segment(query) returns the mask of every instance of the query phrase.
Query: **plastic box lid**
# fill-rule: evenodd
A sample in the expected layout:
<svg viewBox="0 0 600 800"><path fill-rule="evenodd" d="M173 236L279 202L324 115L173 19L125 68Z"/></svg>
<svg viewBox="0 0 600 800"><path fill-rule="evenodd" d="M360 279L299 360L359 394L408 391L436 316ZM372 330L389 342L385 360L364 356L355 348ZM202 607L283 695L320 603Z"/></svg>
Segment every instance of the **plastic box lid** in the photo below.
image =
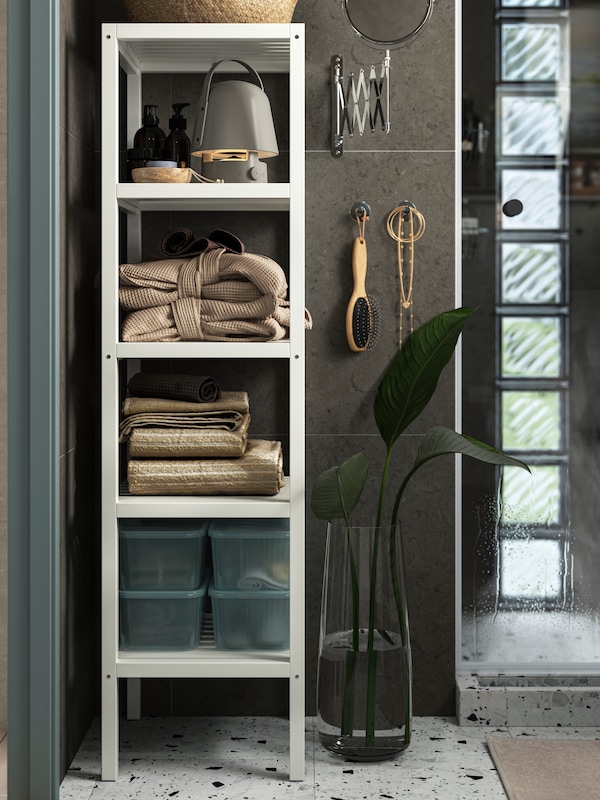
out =
<svg viewBox="0 0 600 800"><path fill-rule="evenodd" d="M206 536L210 520L196 519L148 519L138 520L120 519L119 524L119 536L127 538L156 538L167 535L190 536Z"/></svg>
<svg viewBox="0 0 600 800"><path fill-rule="evenodd" d="M126 600L145 599L198 599L206 594L211 575L210 569L205 571L200 587L194 590L163 590L159 589L155 590L119 590L119 597Z"/></svg>
<svg viewBox="0 0 600 800"><path fill-rule="evenodd" d="M273 536L283 538L289 538L289 519L254 519L231 519L213 520L210 524L208 533L210 538L264 538Z"/></svg>
<svg viewBox="0 0 600 800"><path fill-rule="evenodd" d="M210 597L220 600L248 600L246 599L258 600L262 599L271 601L289 598L290 594L289 590L280 590L276 591L268 590L224 590L218 589L211 583L208 589L208 593Z"/></svg>

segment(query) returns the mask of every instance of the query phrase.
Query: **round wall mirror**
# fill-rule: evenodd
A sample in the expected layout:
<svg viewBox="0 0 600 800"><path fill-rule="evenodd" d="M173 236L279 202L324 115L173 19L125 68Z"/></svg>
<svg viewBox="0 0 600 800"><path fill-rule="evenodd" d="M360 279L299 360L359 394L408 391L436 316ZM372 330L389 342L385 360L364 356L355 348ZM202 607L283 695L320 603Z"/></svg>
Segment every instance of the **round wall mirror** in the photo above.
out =
<svg viewBox="0 0 600 800"><path fill-rule="evenodd" d="M421 32L431 16L434 0L343 0L343 7L350 25L356 34L368 44L380 48L390 49L404 46L416 38Z"/></svg>

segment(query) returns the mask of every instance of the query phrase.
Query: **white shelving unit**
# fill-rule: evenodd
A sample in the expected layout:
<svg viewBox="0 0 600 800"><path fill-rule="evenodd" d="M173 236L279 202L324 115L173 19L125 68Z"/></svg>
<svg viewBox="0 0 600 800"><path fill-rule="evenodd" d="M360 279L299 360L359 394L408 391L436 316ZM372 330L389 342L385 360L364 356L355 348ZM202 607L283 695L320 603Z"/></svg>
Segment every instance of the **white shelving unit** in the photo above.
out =
<svg viewBox="0 0 600 800"><path fill-rule="evenodd" d="M304 638L304 413L304 148L304 25L145 24L102 24L102 507L102 779L115 780L118 774L119 748L118 679L128 679L128 715L140 716L140 678L287 678L289 682L290 780L304 779ZM223 496L204 497L128 496L119 471L119 364L127 360L129 373L144 359L285 359L289 368L289 455L286 466L286 487L275 497ZM119 650L119 607L118 520L122 518L188 518L290 518L290 650L285 652L218 651L212 642L203 641L196 650L187 652L136 652ZM127 261L140 261L143 212L155 210L178 211L231 210L233 230L235 211L283 211L289 214L289 291L291 314L289 340L256 344L228 342L129 343L119 342L118 273L121 211L125 212ZM120 118L120 69L126 73L127 140L129 144L141 122L143 73L206 73L217 60L228 58L247 60L260 72L289 73L289 183L249 184L136 184L119 182Z"/></svg>

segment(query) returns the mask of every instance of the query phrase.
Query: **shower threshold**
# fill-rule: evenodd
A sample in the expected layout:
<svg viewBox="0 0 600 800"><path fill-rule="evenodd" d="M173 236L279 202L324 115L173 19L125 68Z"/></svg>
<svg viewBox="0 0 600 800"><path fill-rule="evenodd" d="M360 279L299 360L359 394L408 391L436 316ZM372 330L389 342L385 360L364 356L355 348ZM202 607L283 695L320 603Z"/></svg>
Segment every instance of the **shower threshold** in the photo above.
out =
<svg viewBox="0 0 600 800"><path fill-rule="evenodd" d="M456 697L458 725L466 726L579 727L600 727L600 676L546 674L542 675L474 674L460 673L456 675Z"/></svg>

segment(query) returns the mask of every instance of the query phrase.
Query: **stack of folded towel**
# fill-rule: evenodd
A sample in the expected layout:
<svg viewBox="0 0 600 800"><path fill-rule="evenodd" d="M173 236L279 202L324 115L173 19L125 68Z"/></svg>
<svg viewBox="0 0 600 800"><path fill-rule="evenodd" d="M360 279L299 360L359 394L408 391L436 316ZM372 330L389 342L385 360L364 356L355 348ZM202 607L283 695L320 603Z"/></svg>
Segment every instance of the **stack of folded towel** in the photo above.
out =
<svg viewBox="0 0 600 800"><path fill-rule="evenodd" d="M127 475L130 493L141 495L276 495L284 484L281 442L247 439L250 416L247 392L222 391L211 378L189 375L138 373L127 383L128 395L124 401L119 441L127 443L128 452Z"/></svg>
<svg viewBox="0 0 600 800"><path fill-rule="evenodd" d="M189 230L177 228L170 232L162 241L161 250L165 259L134 264L122 264L119 271L120 281L119 298L122 309L127 312L121 327L122 341L263 341L284 339L288 334L290 316L286 278L281 266L268 257L245 252L243 243L232 234L218 230L201 239L195 239ZM313 323L305 310L305 327L309 329Z"/></svg>

